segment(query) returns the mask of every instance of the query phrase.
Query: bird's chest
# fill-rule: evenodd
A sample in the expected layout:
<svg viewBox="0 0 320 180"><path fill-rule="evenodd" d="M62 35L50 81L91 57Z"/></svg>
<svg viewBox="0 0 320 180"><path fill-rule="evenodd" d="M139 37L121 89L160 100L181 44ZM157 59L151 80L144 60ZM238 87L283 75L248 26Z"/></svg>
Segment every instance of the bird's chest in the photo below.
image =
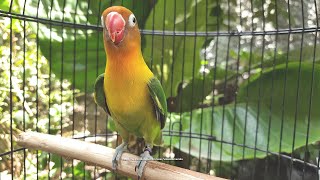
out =
<svg viewBox="0 0 320 180"><path fill-rule="evenodd" d="M118 75L117 77L110 76L105 78L105 82L106 86L105 87L106 95L107 99L106 100L109 107L112 115L116 120L120 121L124 121L127 123L135 121L136 117L142 114L144 110L150 106L150 99L148 89L146 82L136 77L128 75L126 76L122 75Z"/></svg>

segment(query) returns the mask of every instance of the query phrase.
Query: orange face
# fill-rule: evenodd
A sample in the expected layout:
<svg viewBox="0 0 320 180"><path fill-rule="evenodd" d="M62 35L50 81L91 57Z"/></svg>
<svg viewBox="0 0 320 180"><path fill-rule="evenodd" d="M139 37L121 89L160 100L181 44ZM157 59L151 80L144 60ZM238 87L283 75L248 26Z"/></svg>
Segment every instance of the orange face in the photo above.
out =
<svg viewBox="0 0 320 180"><path fill-rule="evenodd" d="M123 7L119 6L113 6L106 9L102 14L101 20L103 28L104 42L108 50L110 48L116 49L129 48L140 47L140 34L137 21L133 13L129 10Z"/></svg>

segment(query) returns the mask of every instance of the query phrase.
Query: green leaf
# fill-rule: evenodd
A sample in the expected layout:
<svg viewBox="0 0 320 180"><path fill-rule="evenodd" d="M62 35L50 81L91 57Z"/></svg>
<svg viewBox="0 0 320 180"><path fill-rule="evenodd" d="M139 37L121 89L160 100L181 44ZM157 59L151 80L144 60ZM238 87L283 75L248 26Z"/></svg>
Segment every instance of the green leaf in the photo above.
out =
<svg viewBox="0 0 320 180"><path fill-rule="evenodd" d="M255 157L260 158L267 156L266 150L273 152L282 152L291 153L293 150L306 145L306 140L308 136L308 144L312 143L320 139L320 133L319 129L320 125L320 112L317 107L320 107L320 101L316 100L320 98L320 65L314 64L314 81L312 81L312 64L310 63L294 63L289 63L287 69L285 64L277 66L274 70L271 68L264 71L262 75L256 75L240 87L238 95L238 103L222 106L211 108L200 109L190 112L182 114L182 127L183 131L188 133L191 127L191 132L196 134L200 132L205 139L209 135L214 136L219 141L226 141L223 145L219 142L203 139L182 137L181 141L174 138L175 147L179 148L179 142L181 142L181 151L190 152L193 156L225 161L246 159L250 159ZM245 144L246 148L239 146L233 146L227 143L233 143L240 145ZM298 100L296 99L298 82L299 77L299 85ZM308 104L311 97L312 103L311 108ZM310 88L313 87L313 92L310 96ZM172 130L179 130L178 125ZM309 123L309 134L307 134L308 124ZM286 84L284 80L286 75L287 79ZM284 94L284 86L286 86L286 91ZM210 146L211 152L207 152ZM178 122L178 117L174 121ZM284 106L282 103L284 97ZM310 119L309 116L309 108L310 110ZM299 66L301 71L299 72Z"/></svg>
<svg viewBox="0 0 320 180"><path fill-rule="evenodd" d="M4 11L8 11L9 9L10 2L8 0L4 0L0 2L0 9Z"/></svg>
<svg viewBox="0 0 320 180"><path fill-rule="evenodd" d="M62 157L55 154L52 154L51 156L51 160L54 164L52 167L52 169L55 169L60 168Z"/></svg>
<svg viewBox="0 0 320 180"><path fill-rule="evenodd" d="M262 75L258 74L250 77L246 83L240 87L238 95L238 100L242 102L248 102L252 104L258 104L259 102L268 107L272 106L272 113L280 114L282 109L283 107L284 109L287 116L294 117L296 112L296 104L297 106L297 116L304 119L307 114L308 116L308 110L311 108L311 115L318 116L320 111L316 111L316 107L320 105L320 101L313 100L311 107L309 105L311 86L313 89L312 99L316 99L320 94L318 90L319 88L320 66L315 63L314 80L312 83L312 63L302 62L300 67L299 62L292 62L288 64L288 68L286 68L286 64L282 64L275 67L275 69L271 68L264 70ZM283 98L285 100L284 107L282 105ZM299 86L297 85L299 80ZM297 97L297 92L298 94L298 100ZM271 97L272 99L272 105L271 102Z"/></svg>
<svg viewBox="0 0 320 180"><path fill-rule="evenodd" d="M150 67L163 85L166 96L176 96L177 92L175 91L178 87L179 83L183 81L188 81L193 77L197 75L201 66L201 62L200 51L206 41L206 37L184 36L169 36L145 35L146 45L143 51L145 59L150 66ZM208 3L203 0L199 0L195 1L191 0L187 0L182 3L176 3L176 1L159 1L151 12L146 22L145 29L152 30L181 31L195 31L203 32L207 30L210 31L216 30L217 26L207 26L205 17L210 15L210 10L206 10L209 8L214 8L217 4L213 2Z"/></svg>
<svg viewBox="0 0 320 180"><path fill-rule="evenodd" d="M174 112L187 112L199 107L199 105L203 104L205 98L212 92L213 84L214 80L219 81L217 80L222 80L223 83L226 77L226 81L237 73L232 70L228 70L227 73L224 69L217 67L212 69L211 69L209 73L207 74L198 74L195 78L190 80L186 85L185 87L179 88L178 87L178 92L176 98L174 102L176 104L174 108ZM215 78L213 77L216 76Z"/></svg>

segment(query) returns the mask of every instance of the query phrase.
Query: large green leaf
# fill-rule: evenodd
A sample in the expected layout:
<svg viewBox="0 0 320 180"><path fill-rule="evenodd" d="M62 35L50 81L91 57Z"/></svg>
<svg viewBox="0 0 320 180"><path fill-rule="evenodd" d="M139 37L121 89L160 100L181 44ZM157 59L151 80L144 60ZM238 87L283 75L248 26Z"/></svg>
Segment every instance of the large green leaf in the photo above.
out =
<svg viewBox="0 0 320 180"><path fill-rule="evenodd" d="M199 73L201 62L200 52L206 40L206 37L200 36L173 36L167 35L163 36L155 35L146 35L146 45L143 50L145 59L151 67L156 76L158 76L162 83L167 96L176 96L179 83L183 81L188 81ZM178 1L159 1L151 12L149 17L146 22L145 29L152 30L179 31L198 31L201 32L217 30L216 21L218 15L212 12L218 11L216 2L209 2L202 0L187 0L182 2ZM212 22L208 25L205 17L210 18Z"/></svg>
<svg viewBox="0 0 320 180"><path fill-rule="evenodd" d="M213 85L213 83L217 84L220 83L224 83L224 81L229 79L236 75L236 72L232 70L224 71L226 70L221 68L218 67L211 69L209 73L198 73L196 77L190 80L184 85L179 86L177 96L170 101L170 112L185 112L190 111L204 104L205 98L213 91L213 87L217 87ZM213 103L212 100L208 103Z"/></svg>
<svg viewBox="0 0 320 180"><path fill-rule="evenodd" d="M194 156L208 158L215 160L230 161L233 157L233 160L248 159L256 157L261 158L267 156L266 150L273 152L284 152L291 153L293 150L305 145L308 137L308 143L312 143L316 141L320 140L320 112L317 107L320 107L320 66L315 63L313 72L311 63L293 63L289 63L287 69L285 64L277 66L274 70L271 68L264 71L262 75L256 75L240 87L237 104L231 104L224 106L209 108L195 110L187 113L183 113L181 118L182 128L184 132L200 133L206 138L207 135L215 136L218 141L233 142L239 145L244 145L247 147L238 146L234 146L204 139L182 137L180 142L177 137L173 137L176 148L181 147L182 151L190 153ZM170 138L167 136L165 139L168 144ZM172 120L177 122L180 118L173 118ZM179 126L175 126L173 130L179 130ZM311 108L309 105L310 98L312 98ZM312 86L314 92L310 94ZM207 153L210 146L211 152ZM306 132L309 126L309 134ZM312 74L315 79L312 81ZM298 100L296 99L297 95L298 90Z"/></svg>
<svg viewBox="0 0 320 180"><path fill-rule="evenodd" d="M284 108L285 116L294 117L296 114L298 119L305 119L308 114L308 111L311 107L311 115L315 117L320 116L320 111L316 111L316 108L319 107L320 103L317 99L320 95L319 91L320 85L320 68L318 64L315 64L314 75L312 72L312 63L306 62L302 62L300 67L299 62L291 62L286 69L286 64L282 64L275 67L275 69L271 68L264 71L262 75L258 74L252 77L242 86L240 88L238 95L239 102L240 101L258 105L258 103L268 106L271 106L272 114L280 114ZM311 88L313 88L312 100L312 106L309 108L309 104ZM312 76L315 77L312 83ZM284 107L282 103L284 99ZM298 93L298 99L296 98Z"/></svg>
<svg viewBox="0 0 320 180"><path fill-rule="evenodd" d="M70 0L60 1L40 0L38 5L38 0L32 0L26 2L26 15L33 16L37 16L44 19L56 21L53 25L29 22L34 31L38 33L40 49L43 55L50 61L53 72L59 77L70 80L78 89L92 91L93 89L93 83L98 75L104 72L106 59L102 37L100 21L101 14L103 10L112 5L122 5L131 9L138 19L141 28L143 28L146 19L151 9L156 1L147 1L141 4L139 0L129 1L114 0L98 1L94 1L80 0L76 1ZM20 0L20 4L23 5L24 1ZM68 23L63 25L61 22Z"/></svg>

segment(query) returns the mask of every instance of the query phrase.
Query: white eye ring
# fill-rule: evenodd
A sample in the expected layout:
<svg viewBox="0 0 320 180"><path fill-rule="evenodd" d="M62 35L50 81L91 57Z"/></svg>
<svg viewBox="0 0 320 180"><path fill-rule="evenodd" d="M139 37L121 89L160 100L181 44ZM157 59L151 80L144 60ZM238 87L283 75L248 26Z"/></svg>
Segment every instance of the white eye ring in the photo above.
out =
<svg viewBox="0 0 320 180"><path fill-rule="evenodd" d="M103 28L105 28L104 19L103 15L102 17L101 15L101 24Z"/></svg>
<svg viewBox="0 0 320 180"><path fill-rule="evenodd" d="M134 15L135 14L131 14L129 17L128 22L129 22L129 26L134 27L136 23L137 20L136 19Z"/></svg>

